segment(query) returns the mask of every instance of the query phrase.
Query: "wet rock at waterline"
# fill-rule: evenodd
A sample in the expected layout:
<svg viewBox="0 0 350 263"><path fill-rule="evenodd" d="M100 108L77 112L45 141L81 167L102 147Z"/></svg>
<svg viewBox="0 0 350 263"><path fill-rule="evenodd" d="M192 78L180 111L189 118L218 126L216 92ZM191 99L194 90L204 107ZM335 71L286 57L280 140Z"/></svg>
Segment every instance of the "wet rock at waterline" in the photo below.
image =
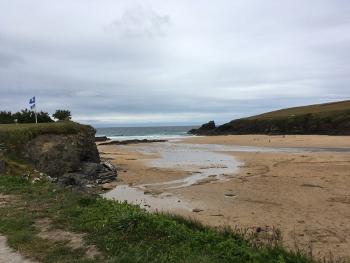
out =
<svg viewBox="0 0 350 263"><path fill-rule="evenodd" d="M117 171L115 167L111 163L107 162L97 163L84 162L79 170L72 172L67 173L57 178L57 182L61 185L66 186L70 186L81 189L91 188L97 186L102 185L102 188L107 188L107 184L112 183L110 182L116 181L117 177Z"/></svg>
<svg viewBox="0 0 350 263"><path fill-rule="evenodd" d="M112 140L106 136L95 136L95 142L104 142L110 140Z"/></svg>
<svg viewBox="0 0 350 263"><path fill-rule="evenodd" d="M159 139L131 139L133 140L116 141L112 141L99 144L100 145L124 145L133 144L148 143L163 142L167 142L167 140Z"/></svg>

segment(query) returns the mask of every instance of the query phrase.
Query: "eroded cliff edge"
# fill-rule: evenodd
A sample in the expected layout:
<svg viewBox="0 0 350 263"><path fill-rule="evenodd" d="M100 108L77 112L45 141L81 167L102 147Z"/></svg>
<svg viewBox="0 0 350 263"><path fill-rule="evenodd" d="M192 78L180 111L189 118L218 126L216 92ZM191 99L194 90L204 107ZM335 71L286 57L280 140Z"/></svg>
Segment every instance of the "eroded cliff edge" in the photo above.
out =
<svg viewBox="0 0 350 263"><path fill-rule="evenodd" d="M37 170L52 180L64 186L72 186L81 189L93 188L116 180L117 172L113 165L107 162L101 162L100 157L95 142L95 130L90 126L80 124L71 122L65 123L56 123L32 125L7 125L0 127L0 143L2 146L4 156L10 156L10 158L22 160L31 165Z"/></svg>

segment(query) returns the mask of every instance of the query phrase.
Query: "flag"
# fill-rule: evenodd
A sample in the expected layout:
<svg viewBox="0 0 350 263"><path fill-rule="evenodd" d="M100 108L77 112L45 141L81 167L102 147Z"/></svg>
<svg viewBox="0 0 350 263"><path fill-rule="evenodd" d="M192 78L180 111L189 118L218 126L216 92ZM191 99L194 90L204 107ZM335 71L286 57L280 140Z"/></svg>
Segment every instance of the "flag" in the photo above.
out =
<svg viewBox="0 0 350 263"><path fill-rule="evenodd" d="M30 105L30 107L32 110L35 109L35 104L31 104L33 105Z"/></svg>
<svg viewBox="0 0 350 263"><path fill-rule="evenodd" d="M33 97L29 100L29 104L35 104L35 96Z"/></svg>

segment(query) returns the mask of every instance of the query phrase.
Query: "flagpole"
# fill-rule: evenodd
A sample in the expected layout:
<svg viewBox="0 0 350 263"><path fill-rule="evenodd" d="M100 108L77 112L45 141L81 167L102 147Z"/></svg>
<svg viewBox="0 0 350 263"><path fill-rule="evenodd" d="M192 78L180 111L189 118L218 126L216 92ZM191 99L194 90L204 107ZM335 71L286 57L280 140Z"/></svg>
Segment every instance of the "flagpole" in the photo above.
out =
<svg viewBox="0 0 350 263"><path fill-rule="evenodd" d="M29 104L32 111L34 112L35 116L35 121L36 125L38 123L37 116L36 107L35 96L33 97L29 100Z"/></svg>
<svg viewBox="0 0 350 263"><path fill-rule="evenodd" d="M34 108L35 118L35 119L37 125L37 117L36 104L37 104L35 100ZM34 98L35 98L35 97L34 96Z"/></svg>

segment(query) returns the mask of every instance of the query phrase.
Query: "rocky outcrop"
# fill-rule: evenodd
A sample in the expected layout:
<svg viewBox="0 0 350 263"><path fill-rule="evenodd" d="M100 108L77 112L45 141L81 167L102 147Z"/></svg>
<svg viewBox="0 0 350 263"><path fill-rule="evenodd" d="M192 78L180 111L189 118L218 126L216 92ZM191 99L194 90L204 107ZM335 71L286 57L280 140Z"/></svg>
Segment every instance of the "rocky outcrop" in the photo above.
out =
<svg viewBox="0 0 350 263"><path fill-rule="evenodd" d="M207 123L203 124L200 128L196 129L192 129L188 132L189 134L200 135L207 135L209 134L216 129L216 126L214 121L210 121Z"/></svg>
<svg viewBox="0 0 350 263"><path fill-rule="evenodd" d="M29 141L22 150L22 156L34 164L35 168L51 176L56 177L65 174L65 173L79 170L82 162L88 162L99 163L100 161L99 153L95 144L94 134L95 132L93 128L83 130L77 134L60 135L48 134L40 135Z"/></svg>
<svg viewBox="0 0 350 263"><path fill-rule="evenodd" d="M95 136L95 142L104 142L109 140L111 139L106 136Z"/></svg>
<svg viewBox="0 0 350 263"><path fill-rule="evenodd" d="M167 142L167 140L155 139L131 139L133 140L116 141L105 142L98 144L101 145L126 145L131 144L148 143L163 142Z"/></svg>
<svg viewBox="0 0 350 263"><path fill-rule="evenodd" d="M80 170L76 171L77 172L66 173L58 178L57 179L58 183L64 186L70 186L68 185L75 186L81 188L87 187L91 187L94 185L100 185L112 182L116 180L117 171L113 165L109 162L97 163L83 162L81 166Z"/></svg>
<svg viewBox="0 0 350 263"><path fill-rule="evenodd" d="M295 134L301 134L338 135L350 135L350 100L338 102L312 105L299 107L289 108L279 110L265 113L245 118L237 119L216 127L213 122L209 122L198 129L193 129L188 133L199 135L216 135L265 134L272 135Z"/></svg>
<svg viewBox="0 0 350 263"><path fill-rule="evenodd" d="M76 134L46 134L40 135L29 141L22 149L22 156L27 160L34 165L37 170L46 174L62 185L70 185L82 188L86 186L107 183L116 180L117 171L111 163L101 163L99 154L95 142L95 131L91 126Z"/></svg>

